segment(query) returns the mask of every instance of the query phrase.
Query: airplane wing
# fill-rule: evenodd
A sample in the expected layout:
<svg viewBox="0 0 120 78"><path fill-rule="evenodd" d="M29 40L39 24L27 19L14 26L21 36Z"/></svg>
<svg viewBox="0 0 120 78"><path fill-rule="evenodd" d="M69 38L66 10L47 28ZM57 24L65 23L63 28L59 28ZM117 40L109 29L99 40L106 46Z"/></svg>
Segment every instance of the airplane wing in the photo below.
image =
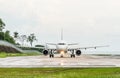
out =
<svg viewBox="0 0 120 78"><path fill-rule="evenodd" d="M56 50L56 48L51 48L47 45L56 45L58 44L50 43L46 43L46 45L44 49L47 50L55 52Z"/></svg>
<svg viewBox="0 0 120 78"><path fill-rule="evenodd" d="M48 45L56 45L58 44L52 43L45 43Z"/></svg>
<svg viewBox="0 0 120 78"><path fill-rule="evenodd" d="M72 44L68 44L68 46L73 45L78 45L78 43L70 43Z"/></svg>
<svg viewBox="0 0 120 78"><path fill-rule="evenodd" d="M109 45L105 45L107 46L98 46L88 47L84 47L74 48L70 48L67 50L73 50L82 49L86 49L84 50L92 48L94 49L104 47L109 47Z"/></svg>

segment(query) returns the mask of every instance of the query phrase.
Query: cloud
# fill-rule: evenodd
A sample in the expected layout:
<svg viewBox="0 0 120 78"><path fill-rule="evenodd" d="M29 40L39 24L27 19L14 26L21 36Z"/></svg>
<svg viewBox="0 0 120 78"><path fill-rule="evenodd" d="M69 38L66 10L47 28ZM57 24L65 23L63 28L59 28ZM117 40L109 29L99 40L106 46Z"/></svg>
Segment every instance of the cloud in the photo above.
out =
<svg viewBox="0 0 120 78"><path fill-rule="evenodd" d="M101 41L107 42L107 40L111 41L113 39L110 39L113 35L119 35L120 31L120 22L119 24L120 18L120 9L119 11L120 5L120 1L118 0L0 0L0 6L1 4L0 11L1 19L2 17L5 21L7 26L5 27L8 29L14 32L14 31L18 31L22 33L32 33L32 32L36 33L40 41L40 42L51 41L55 41L59 40L60 29L63 27L64 31L64 35L67 37L66 40L70 39L71 41L76 41L86 43L90 42L92 40L96 41L96 43L99 43L100 42L96 40L98 39L101 38ZM83 41L86 39L89 39L88 42ZM71 40L71 36L72 37L74 37L74 39ZM119 38L116 36L115 36L115 38ZM106 37L109 35L109 38Z"/></svg>

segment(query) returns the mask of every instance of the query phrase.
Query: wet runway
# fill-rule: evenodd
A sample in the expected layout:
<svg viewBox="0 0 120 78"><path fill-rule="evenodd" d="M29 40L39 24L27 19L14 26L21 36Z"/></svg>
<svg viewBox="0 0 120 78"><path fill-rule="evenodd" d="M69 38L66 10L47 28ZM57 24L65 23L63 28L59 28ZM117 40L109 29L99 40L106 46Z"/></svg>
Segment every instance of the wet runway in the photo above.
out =
<svg viewBox="0 0 120 78"><path fill-rule="evenodd" d="M14 57L0 58L0 67L29 67L27 68L32 67L120 67L120 56L104 56L88 55L82 55L75 58L70 58L70 56L69 55L64 57L65 58L60 58L60 56L59 55L55 55L55 57L53 58L49 58L49 56L45 56L42 55L38 56L24 56Z"/></svg>

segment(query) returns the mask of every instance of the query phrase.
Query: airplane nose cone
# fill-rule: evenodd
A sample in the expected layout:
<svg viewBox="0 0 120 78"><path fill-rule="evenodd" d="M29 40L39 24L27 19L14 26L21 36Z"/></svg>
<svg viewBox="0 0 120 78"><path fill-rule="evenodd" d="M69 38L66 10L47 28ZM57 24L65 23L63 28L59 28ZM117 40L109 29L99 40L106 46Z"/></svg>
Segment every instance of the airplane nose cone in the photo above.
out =
<svg viewBox="0 0 120 78"><path fill-rule="evenodd" d="M67 46L61 46L63 45L57 47L59 48L57 49L62 50L66 50L67 48Z"/></svg>

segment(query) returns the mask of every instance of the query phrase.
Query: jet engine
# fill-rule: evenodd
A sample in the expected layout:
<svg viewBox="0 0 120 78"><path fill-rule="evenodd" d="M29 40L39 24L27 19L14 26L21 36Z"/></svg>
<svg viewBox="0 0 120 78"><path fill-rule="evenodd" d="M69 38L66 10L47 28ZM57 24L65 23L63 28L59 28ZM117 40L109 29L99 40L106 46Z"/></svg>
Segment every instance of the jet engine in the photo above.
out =
<svg viewBox="0 0 120 78"><path fill-rule="evenodd" d="M48 50L44 50L43 53L44 55L48 55Z"/></svg>
<svg viewBox="0 0 120 78"><path fill-rule="evenodd" d="M77 56L80 56L81 54L81 50L77 50L76 53Z"/></svg>

